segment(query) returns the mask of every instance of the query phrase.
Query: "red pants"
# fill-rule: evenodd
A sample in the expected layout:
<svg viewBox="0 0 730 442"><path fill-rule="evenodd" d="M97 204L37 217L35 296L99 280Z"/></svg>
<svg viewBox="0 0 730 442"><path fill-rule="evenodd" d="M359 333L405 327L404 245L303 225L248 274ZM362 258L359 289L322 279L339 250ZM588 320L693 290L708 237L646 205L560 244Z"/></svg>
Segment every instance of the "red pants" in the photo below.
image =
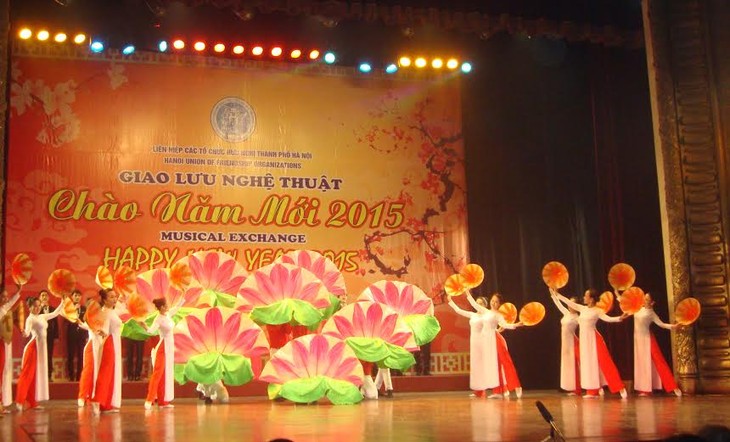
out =
<svg viewBox="0 0 730 442"><path fill-rule="evenodd" d="M579 341L578 337L574 337L574 348L575 370L575 388L574 392L578 395L582 394L581 393L580 372L580 350Z"/></svg>
<svg viewBox="0 0 730 442"><path fill-rule="evenodd" d="M653 334L650 334L651 344L651 358L653 365L657 371L662 383L662 386L666 392L672 392L678 388L672 372L662 354L660 350ZM647 394L651 392L643 392Z"/></svg>
<svg viewBox="0 0 730 442"><path fill-rule="evenodd" d="M78 399L86 401L92 397L94 384L93 381L94 364L93 355L93 344L91 340L89 340L84 348L82 372L81 372L79 382L79 388Z"/></svg>
<svg viewBox="0 0 730 442"><path fill-rule="evenodd" d="M607 381L609 390L613 393L617 393L624 388L620 375L616 366L611 357L604 340L598 331L596 331L596 346L599 368ZM588 390L589 395L597 392L597 390Z"/></svg>
<svg viewBox="0 0 730 442"><path fill-rule="evenodd" d="M108 410L112 408L111 404L114 390L115 380L115 353L113 339L110 335L104 342L101 352L99 369L97 378L93 401L99 403L101 410Z"/></svg>
<svg viewBox="0 0 730 442"><path fill-rule="evenodd" d="M508 350L505 339L500 333L496 333L497 354L500 374L500 387L493 389L494 393L501 393L505 391L513 391L517 388L521 387L520 382L515 367Z"/></svg>
<svg viewBox="0 0 730 442"><path fill-rule="evenodd" d="M374 363L360 360L361 363L363 367L364 374L367 376L371 376L372 374Z"/></svg>
<svg viewBox="0 0 730 442"><path fill-rule="evenodd" d="M161 341L156 353L156 354L153 372L150 378L146 400L148 402L152 403L157 399L159 405L165 405L169 402L165 402L165 348L164 341Z"/></svg>
<svg viewBox="0 0 730 442"><path fill-rule="evenodd" d="M23 356L20 376L17 383L16 398L16 403L22 405L29 404L31 408L37 406L36 397L36 384L37 354L36 341L34 338L26 347Z"/></svg>

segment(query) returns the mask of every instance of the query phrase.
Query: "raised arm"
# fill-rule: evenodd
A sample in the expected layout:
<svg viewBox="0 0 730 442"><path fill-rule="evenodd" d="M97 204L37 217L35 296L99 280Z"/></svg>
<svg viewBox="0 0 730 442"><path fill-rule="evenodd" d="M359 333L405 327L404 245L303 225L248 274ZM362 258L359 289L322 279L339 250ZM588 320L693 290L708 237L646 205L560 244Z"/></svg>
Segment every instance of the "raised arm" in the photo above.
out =
<svg viewBox="0 0 730 442"><path fill-rule="evenodd" d="M20 290L4 304L0 307L0 318L4 317L13 307L20 297Z"/></svg>
<svg viewBox="0 0 730 442"><path fill-rule="evenodd" d="M566 315L570 313L570 310L563 305L560 301L557 295L553 293L552 295L551 293L551 299L556 306L563 315Z"/></svg>
<svg viewBox="0 0 730 442"><path fill-rule="evenodd" d="M482 312L486 311L485 307L482 306L477 303L469 291L468 290L465 292L468 301L471 306L478 312Z"/></svg>
<svg viewBox="0 0 730 442"><path fill-rule="evenodd" d="M608 315L604 313L600 315L599 314L599 318L605 322L615 323L623 321L624 320L626 316L625 315L617 316L608 316Z"/></svg>
<svg viewBox="0 0 730 442"><path fill-rule="evenodd" d="M583 310L587 307L574 302L567 298L563 295L556 292L557 294L558 299L564 303L566 305L578 311L582 311Z"/></svg>
<svg viewBox="0 0 730 442"><path fill-rule="evenodd" d="M652 311L652 317L653 323L662 328L670 330L676 328L676 324L672 324L666 323L661 320L656 313Z"/></svg>
<svg viewBox="0 0 730 442"><path fill-rule="evenodd" d="M169 311L169 315L171 318L174 317L185 302L185 298L181 295L179 300L176 305L172 307Z"/></svg>
<svg viewBox="0 0 730 442"><path fill-rule="evenodd" d="M145 329L148 334L152 334L156 333L159 329L160 325L160 320L162 316L163 315L159 314L158 315L155 319L150 327L147 327L145 323L141 322L138 323Z"/></svg>
<svg viewBox="0 0 730 442"><path fill-rule="evenodd" d="M55 310L49 313L37 315L47 321L51 320L59 316L63 309L63 302L61 302L55 309Z"/></svg>
<svg viewBox="0 0 730 442"><path fill-rule="evenodd" d="M475 313L463 310L456 305L451 298L450 296L448 299L448 304L457 314L471 319L475 314Z"/></svg>
<svg viewBox="0 0 730 442"><path fill-rule="evenodd" d="M501 328L504 329L508 329L513 330L521 326L523 325L519 322L514 323L510 324L505 320L503 315L499 312L494 312L497 316L498 323Z"/></svg>

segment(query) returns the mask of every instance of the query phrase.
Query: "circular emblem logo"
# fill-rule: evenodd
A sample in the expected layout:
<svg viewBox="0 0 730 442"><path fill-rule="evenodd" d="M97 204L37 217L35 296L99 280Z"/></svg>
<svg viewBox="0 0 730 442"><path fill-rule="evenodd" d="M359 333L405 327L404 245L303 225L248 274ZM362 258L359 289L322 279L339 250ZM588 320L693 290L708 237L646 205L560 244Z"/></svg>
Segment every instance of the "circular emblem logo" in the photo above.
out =
<svg viewBox="0 0 730 442"><path fill-rule="evenodd" d="M221 138L229 142L240 142L248 139L253 132L255 127L255 114L252 107L245 101L239 98L231 97L227 97L216 103L211 112L211 124L216 134Z"/></svg>

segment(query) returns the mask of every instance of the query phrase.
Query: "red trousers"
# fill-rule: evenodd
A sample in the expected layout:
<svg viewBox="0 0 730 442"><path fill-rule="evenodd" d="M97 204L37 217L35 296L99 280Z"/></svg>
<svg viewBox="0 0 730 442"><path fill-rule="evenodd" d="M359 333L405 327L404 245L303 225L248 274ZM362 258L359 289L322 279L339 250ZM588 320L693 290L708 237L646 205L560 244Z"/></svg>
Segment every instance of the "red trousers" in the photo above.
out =
<svg viewBox="0 0 730 442"><path fill-rule="evenodd" d="M110 335L106 339L102 347L99 368L94 395L93 401L99 403L100 410L108 410L112 408L111 404L114 390L115 380L115 353L114 348L113 339Z"/></svg>
<svg viewBox="0 0 730 442"><path fill-rule="evenodd" d="M617 393L624 388L624 386L617 368L600 333L596 330L596 346L599 368L606 380L607 381L609 390L613 393ZM597 392L597 390L589 390L588 393L593 394Z"/></svg>
<svg viewBox="0 0 730 442"><path fill-rule="evenodd" d="M501 393L505 391L513 391L521 386L514 364L508 350L505 339L500 333L496 333L497 354L500 374L500 387L493 389L495 393Z"/></svg>
<svg viewBox="0 0 730 442"><path fill-rule="evenodd" d="M34 338L26 347L23 354L21 372L17 383L16 398L16 403L22 405L29 404L31 408L37 406L35 389L36 384L37 354L36 341Z"/></svg>
<svg viewBox="0 0 730 442"><path fill-rule="evenodd" d="M155 360L153 372L150 378L146 400L148 402L152 403L157 399L159 405L165 405L169 402L165 402L165 347L164 342L161 342L157 350Z"/></svg>
<svg viewBox="0 0 730 442"><path fill-rule="evenodd" d="M662 354L659 348L656 340L653 334L650 335L651 343L651 357L652 363L656 370L662 382L662 386L666 392L672 392L678 388L672 372ZM651 392L642 392L646 394Z"/></svg>
<svg viewBox="0 0 730 442"><path fill-rule="evenodd" d="M574 337L574 348L575 370L575 388L574 392L579 395L581 394L580 373L580 350L579 341L578 337Z"/></svg>
<svg viewBox="0 0 730 442"><path fill-rule="evenodd" d="M84 347L83 360L83 364L81 374L80 373L78 399L81 399L85 401L92 397L94 384L93 379L94 366L92 341L90 339Z"/></svg>

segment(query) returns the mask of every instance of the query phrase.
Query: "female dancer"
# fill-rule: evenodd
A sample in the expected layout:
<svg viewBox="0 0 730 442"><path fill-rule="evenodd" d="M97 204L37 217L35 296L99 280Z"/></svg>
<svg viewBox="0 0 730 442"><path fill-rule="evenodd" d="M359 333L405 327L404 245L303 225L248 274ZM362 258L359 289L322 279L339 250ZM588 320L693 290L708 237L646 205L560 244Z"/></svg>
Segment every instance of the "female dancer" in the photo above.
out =
<svg viewBox="0 0 730 442"><path fill-rule="evenodd" d="M28 297L27 302L30 313L26 320L24 333L25 337L32 336L30 340L24 349L20 376L17 383L16 402L19 411L22 411L27 403L30 409L38 407L37 402L49 400L48 377L48 351L46 343L48 326L48 322L55 319L62 312L62 303L60 303L54 311L44 314L40 313L41 303L37 297Z"/></svg>
<svg viewBox="0 0 730 442"><path fill-rule="evenodd" d="M644 297L644 305L634 316L634 388L642 397L651 394L652 390L662 388L669 393L673 392L678 397L683 394L677 386L671 370L661 353L655 338L649 329L652 323L669 330L676 328L678 324L668 324L661 321L653 309L654 302L650 294L646 293Z"/></svg>
<svg viewBox="0 0 730 442"><path fill-rule="evenodd" d="M175 307L169 309L165 298L154 299L153 302L159 314L149 329L142 322L141 324L150 335L159 330L160 340L158 344L152 352L153 372L150 378L147 396L144 405L145 409L151 409L153 402L157 399L158 406L164 408L170 408L174 406L170 403L174 398L174 353L175 349L173 329L175 324L172 318L184 303L185 299L182 296L180 301Z"/></svg>
<svg viewBox="0 0 730 442"><path fill-rule="evenodd" d="M12 403L12 341L13 327L11 310L20 297L20 286L18 286L18 290L16 294L8 300L7 293L4 287L0 287L0 336L3 340L0 343L0 391L1 396L0 411L5 412Z"/></svg>
<svg viewBox="0 0 730 442"><path fill-rule="evenodd" d="M83 350L83 361L79 381L79 391L77 401L79 407L83 407L87 401L93 397L94 388L98 374L99 365L94 362L99 360L101 349L103 342L101 336L94 331L84 322L79 319L76 323L80 329L86 330L88 334L88 338ZM97 301L88 299L86 303L86 311L91 304Z"/></svg>
<svg viewBox="0 0 730 442"><path fill-rule="evenodd" d="M580 385L587 391L583 398L593 398L598 397L598 391L601 387L601 375L604 376L612 393L620 393L622 398L626 398L627 394L618 371L609 353L605 342L600 334L596 329L596 322L600 319L606 322L619 322L626 318L626 314L616 317L611 317L605 314L603 310L596 306L598 295L595 289L586 290L584 294L584 305L577 304L551 288L551 293L556 295L561 302L579 312L578 320L580 333L579 343L580 365Z"/></svg>
<svg viewBox="0 0 730 442"><path fill-rule="evenodd" d="M514 389L518 398L521 397L522 391L513 365L505 344L500 342L501 335L498 338L497 328L514 329L520 327L522 323L508 324L498 310L501 303L501 295L494 293L490 299L491 309L487 309L484 299L480 297L476 302L467 292L466 296L469 302L477 311L473 312L463 310L456 305L450 297L448 301L453 310L459 315L469 318L471 330L470 337L470 386L476 397L484 397L485 390L492 389L492 394L489 398L501 398L504 391L504 397L509 397L509 391Z"/></svg>
<svg viewBox="0 0 730 442"><path fill-rule="evenodd" d="M551 294L551 299L562 314L561 325L561 372L560 387L571 395L581 394L580 378L579 347L579 340L575 333L578 323L579 313L575 310L564 306L560 301L555 294ZM576 302L575 298L571 298L571 301Z"/></svg>
<svg viewBox="0 0 730 442"><path fill-rule="evenodd" d="M95 384L94 395L92 401L93 412L97 414L101 412L118 412L121 405L122 372L121 343L121 332L123 324L115 309L117 302L117 294L111 289L101 289L99 293L104 315L104 324L98 334L105 339L100 350L100 359L98 363L98 373Z"/></svg>

